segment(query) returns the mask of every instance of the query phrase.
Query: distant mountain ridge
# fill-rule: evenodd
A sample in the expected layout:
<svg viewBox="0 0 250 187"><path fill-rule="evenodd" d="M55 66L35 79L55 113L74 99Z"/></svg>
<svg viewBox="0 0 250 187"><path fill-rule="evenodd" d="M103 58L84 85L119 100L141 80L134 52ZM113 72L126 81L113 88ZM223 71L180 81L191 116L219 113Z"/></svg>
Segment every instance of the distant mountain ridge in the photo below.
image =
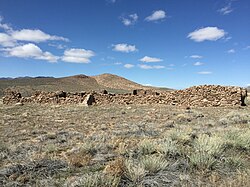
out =
<svg viewBox="0 0 250 187"><path fill-rule="evenodd" d="M100 91L104 89L110 92L115 93L125 93L130 92L135 89L145 89L166 90L170 90L166 88L160 88L145 86L134 82L122 77L116 75L110 74L104 74L93 76L89 76L81 74L72 76L58 78L41 76L35 77L30 77L8 78L0 78L0 96L3 96L3 93L6 88L9 88L17 90L26 96L31 95L34 91L39 90L50 92L55 91L61 90L69 92L92 91Z"/></svg>

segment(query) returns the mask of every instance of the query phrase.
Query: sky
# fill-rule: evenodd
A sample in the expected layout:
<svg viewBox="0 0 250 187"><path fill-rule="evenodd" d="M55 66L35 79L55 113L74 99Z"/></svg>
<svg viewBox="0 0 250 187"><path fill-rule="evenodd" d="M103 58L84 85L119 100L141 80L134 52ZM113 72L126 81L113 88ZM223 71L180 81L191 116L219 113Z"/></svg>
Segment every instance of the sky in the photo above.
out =
<svg viewBox="0 0 250 187"><path fill-rule="evenodd" d="M115 74L144 85L159 86L180 89L196 85L211 84L246 86L250 86L250 0L110 0L24 0L20 1L12 0L0 0L0 77L45 76L61 77L79 74L92 75L107 73Z"/></svg>

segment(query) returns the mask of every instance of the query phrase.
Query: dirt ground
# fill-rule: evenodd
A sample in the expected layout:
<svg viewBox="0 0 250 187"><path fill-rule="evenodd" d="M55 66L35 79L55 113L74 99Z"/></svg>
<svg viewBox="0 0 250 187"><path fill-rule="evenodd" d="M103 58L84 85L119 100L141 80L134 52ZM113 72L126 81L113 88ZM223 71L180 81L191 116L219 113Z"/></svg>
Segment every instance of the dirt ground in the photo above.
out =
<svg viewBox="0 0 250 187"><path fill-rule="evenodd" d="M250 172L250 140L246 140L250 132L250 107L214 108L193 108L189 109L172 106L158 105L136 105L92 106L86 107L78 105L53 105L25 104L21 106L11 105L7 106L0 103L0 186L230 186L250 186L250 180L248 176ZM195 147L203 137L209 142L203 146L208 145L208 149L203 152L202 158L195 159L201 149ZM217 136L219 141L223 141L218 148L220 152L216 150ZM205 157L211 149L216 149L209 158ZM244 134L241 139L237 139L237 134ZM234 139L230 139L230 133L236 135ZM215 146L209 148L210 144ZM193 154L198 150L197 154Z"/></svg>

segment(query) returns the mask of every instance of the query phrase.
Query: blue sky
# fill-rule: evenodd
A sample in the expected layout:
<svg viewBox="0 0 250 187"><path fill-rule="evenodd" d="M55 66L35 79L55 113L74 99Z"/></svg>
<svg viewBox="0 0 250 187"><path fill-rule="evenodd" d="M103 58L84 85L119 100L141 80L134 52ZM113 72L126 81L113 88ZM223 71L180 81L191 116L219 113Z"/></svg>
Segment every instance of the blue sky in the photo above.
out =
<svg viewBox="0 0 250 187"><path fill-rule="evenodd" d="M51 76L60 77L78 74L95 75L105 73L116 74L142 84L175 88L183 88L195 85L206 84L214 84L248 86L250 82L250 0L141 0L45 0L41 1L37 0L0 0L0 77L39 76Z"/></svg>

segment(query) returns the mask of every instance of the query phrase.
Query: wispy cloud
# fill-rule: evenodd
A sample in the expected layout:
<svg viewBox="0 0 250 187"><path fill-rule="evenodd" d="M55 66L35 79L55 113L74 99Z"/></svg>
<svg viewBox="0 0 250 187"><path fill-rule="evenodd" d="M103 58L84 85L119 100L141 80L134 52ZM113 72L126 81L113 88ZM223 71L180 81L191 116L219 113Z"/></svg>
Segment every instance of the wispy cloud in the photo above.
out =
<svg viewBox="0 0 250 187"><path fill-rule="evenodd" d="M126 26L134 25L137 21L138 20L138 16L135 12L135 14L131 14L126 17L121 17L122 23Z"/></svg>
<svg viewBox="0 0 250 187"><path fill-rule="evenodd" d="M74 49L68 49L64 51L64 56L62 57L62 61L66 62L75 63L88 63L90 62L90 58L96 55L95 54L94 52L90 50L80 49L76 49L72 48Z"/></svg>
<svg viewBox="0 0 250 187"><path fill-rule="evenodd" d="M195 59L199 59L203 58L203 56L197 55L192 55L189 57Z"/></svg>
<svg viewBox="0 0 250 187"><path fill-rule="evenodd" d="M200 71L202 72L198 72L198 74L204 75L208 75L213 73L210 71Z"/></svg>
<svg viewBox="0 0 250 187"><path fill-rule="evenodd" d="M54 55L49 52L43 52L39 47L34 44L30 43L11 48L9 48L1 49L6 53L4 54L10 57L27 58L31 58L41 60L45 60L51 62L57 62L60 57Z"/></svg>
<svg viewBox="0 0 250 187"><path fill-rule="evenodd" d="M247 50L250 49L250 46L247 46L243 49Z"/></svg>
<svg viewBox="0 0 250 187"><path fill-rule="evenodd" d="M113 51L123 52L125 53L134 52L138 51L138 50L135 45L130 45L128 44L123 43L119 44L113 45Z"/></svg>
<svg viewBox="0 0 250 187"><path fill-rule="evenodd" d="M1 15L0 18L0 29L2 29L6 31L6 32L10 32L14 30L12 28L9 24L3 23L4 18L2 16Z"/></svg>
<svg viewBox="0 0 250 187"><path fill-rule="evenodd" d="M196 66L200 66L204 64L205 63L200 62L196 62L192 65Z"/></svg>
<svg viewBox="0 0 250 187"><path fill-rule="evenodd" d="M135 66L132 64L125 64L124 67L128 69L133 68Z"/></svg>
<svg viewBox="0 0 250 187"><path fill-rule="evenodd" d="M196 30L190 33L189 33L187 37L196 42L201 42L206 40L211 41L215 41L219 39L224 37L226 34L226 32L222 29L220 29L216 27L204 27L206 28L198 29Z"/></svg>
<svg viewBox="0 0 250 187"><path fill-rule="evenodd" d="M166 66L156 65L150 66L152 65L139 64L138 67L142 69L164 69L165 67Z"/></svg>
<svg viewBox="0 0 250 187"><path fill-rule="evenodd" d="M231 49L226 52L230 54L231 52L231 54L237 52L233 49Z"/></svg>
<svg viewBox="0 0 250 187"><path fill-rule="evenodd" d="M114 3L118 0L105 0L109 3Z"/></svg>
<svg viewBox="0 0 250 187"><path fill-rule="evenodd" d="M227 15L231 13L232 12L233 12L232 4L232 0L230 1L223 7L218 10L218 12L222 14L223 15Z"/></svg>
<svg viewBox="0 0 250 187"><path fill-rule="evenodd" d="M114 65L122 65L122 62L115 62Z"/></svg>
<svg viewBox="0 0 250 187"><path fill-rule="evenodd" d="M149 16L144 19L147 21L156 21L164 19L166 16L166 12L162 10L157 10L155 11Z"/></svg>
<svg viewBox="0 0 250 187"><path fill-rule="evenodd" d="M164 61L162 59L153 57L145 56L143 58L139 59L141 62L148 62L146 63L151 62L159 62Z"/></svg>
<svg viewBox="0 0 250 187"><path fill-rule="evenodd" d="M49 46L54 47L58 49L63 49L67 48L67 46L62 44L48 44Z"/></svg>

